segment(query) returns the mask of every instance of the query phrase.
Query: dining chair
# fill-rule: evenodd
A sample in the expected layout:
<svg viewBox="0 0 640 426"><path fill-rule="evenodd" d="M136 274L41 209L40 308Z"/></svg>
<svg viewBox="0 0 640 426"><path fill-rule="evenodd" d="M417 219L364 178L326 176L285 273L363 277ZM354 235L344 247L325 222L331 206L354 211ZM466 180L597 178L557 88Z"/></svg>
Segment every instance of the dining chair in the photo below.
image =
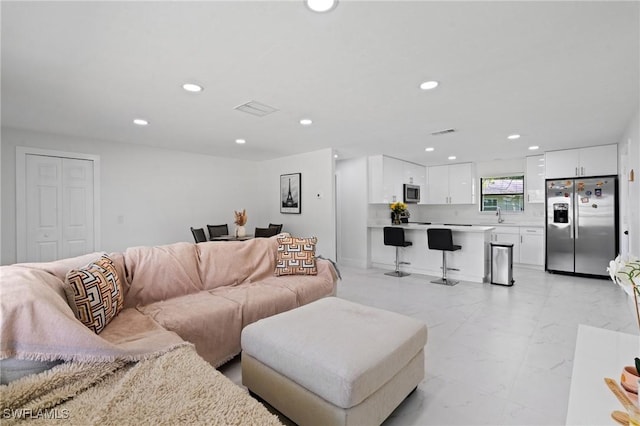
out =
<svg viewBox="0 0 640 426"><path fill-rule="evenodd" d="M254 237L257 238L266 238L271 237L277 235L276 228L269 227L267 228L262 228L256 227L254 233Z"/></svg>
<svg viewBox="0 0 640 426"><path fill-rule="evenodd" d="M268 227L276 229L276 234L278 234L282 232L283 224L275 224L269 223Z"/></svg>
<svg viewBox="0 0 640 426"><path fill-rule="evenodd" d="M220 225L207 225L208 230L209 234L209 238L218 237L225 235L229 235L228 225L227 224L224 224Z"/></svg>
<svg viewBox="0 0 640 426"><path fill-rule="evenodd" d="M194 228L192 227L190 228L196 243L204 242L208 241L207 240L204 229L202 228Z"/></svg>

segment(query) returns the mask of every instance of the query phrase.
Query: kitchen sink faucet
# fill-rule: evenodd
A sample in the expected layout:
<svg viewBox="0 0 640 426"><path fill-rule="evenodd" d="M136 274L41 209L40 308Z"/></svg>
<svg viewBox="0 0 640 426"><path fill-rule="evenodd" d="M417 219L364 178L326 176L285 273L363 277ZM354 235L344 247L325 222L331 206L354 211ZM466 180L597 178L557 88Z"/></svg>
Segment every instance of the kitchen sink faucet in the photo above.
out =
<svg viewBox="0 0 640 426"><path fill-rule="evenodd" d="M498 218L498 223L502 223L504 220L501 215L501 208L499 207L497 207L496 215Z"/></svg>

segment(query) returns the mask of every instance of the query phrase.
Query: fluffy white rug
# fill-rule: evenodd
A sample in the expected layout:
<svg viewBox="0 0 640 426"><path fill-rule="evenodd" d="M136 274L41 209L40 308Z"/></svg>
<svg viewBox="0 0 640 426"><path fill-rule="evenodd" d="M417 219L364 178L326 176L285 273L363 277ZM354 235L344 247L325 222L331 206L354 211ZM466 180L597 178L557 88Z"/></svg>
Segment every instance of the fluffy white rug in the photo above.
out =
<svg viewBox="0 0 640 426"><path fill-rule="evenodd" d="M237 386L197 355L191 345L177 348L156 358L130 363L122 361L106 363L65 363L43 373L25 377L0 388L0 421L4 426L21 422L71 425L166 425L189 424L226 425L281 425L280 421L243 389Z"/></svg>

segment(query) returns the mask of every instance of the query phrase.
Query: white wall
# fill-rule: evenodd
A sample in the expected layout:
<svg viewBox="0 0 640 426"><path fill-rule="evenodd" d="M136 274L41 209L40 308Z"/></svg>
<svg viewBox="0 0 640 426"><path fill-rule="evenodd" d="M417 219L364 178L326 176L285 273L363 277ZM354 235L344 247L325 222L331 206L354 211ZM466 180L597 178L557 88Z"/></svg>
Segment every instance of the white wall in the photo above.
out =
<svg viewBox="0 0 640 426"><path fill-rule="evenodd" d="M625 240L628 241L628 253L640 258L640 110L634 114L619 144L619 151L621 158L626 156L626 161L621 161L623 167L620 170L620 184L619 186L620 198L621 233L626 230L630 231L628 236L621 235L621 245L624 253L624 248ZM635 171L634 181L629 181L629 176L631 170Z"/></svg>
<svg viewBox="0 0 640 426"><path fill-rule="evenodd" d="M318 236L317 254L335 260L336 254L335 206L334 172L335 168L332 148L261 162L260 187L260 198L263 209L262 214L266 219L262 226L266 226L268 222L285 224L283 230L300 237ZM301 173L301 214L280 214L280 193L279 186L280 174ZM321 194L319 199L316 194Z"/></svg>
<svg viewBox="0 0 640 426"><path fill-rule="evenodd" d="M249 216L248 229L265 223L268 218L260 216L261 208L258 194L262 191L255 162L245 161L125 144L2 128L1 153L2 215L1 265L16 262L15 159L15 146L23 146L98 155L101 159L101 251L121 251L128 247L140 245L159 245L182 241L193 241L189 226L204 227L208 224L228 223L233 230L234 210L246 208Z"/></svg>
<svg viewBox="0 0 640 426"><path fill-rule="evenodd" d="M337 234L338 250L337 257L339 264L367 268L368 231L367 226L368 215L367 200L368 189L367 174L367 157L353 159L336 162Z"/></svg>

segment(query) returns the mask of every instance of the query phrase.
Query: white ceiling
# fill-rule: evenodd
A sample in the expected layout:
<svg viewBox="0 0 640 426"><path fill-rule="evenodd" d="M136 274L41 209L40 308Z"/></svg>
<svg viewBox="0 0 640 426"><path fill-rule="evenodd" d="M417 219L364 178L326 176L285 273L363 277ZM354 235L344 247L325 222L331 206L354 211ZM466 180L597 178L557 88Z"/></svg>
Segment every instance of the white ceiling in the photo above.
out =
<svg viewBox="0 0 640 426"><path fill-rule="evenodd" d="M261 160L333 146L342 158L382 153L424 164L446 163L449 155L457 155L457 162L513 158L532 154L526 147L538 144L540 151L618 142L639 104L640 3L636 1L568 2L525 2L343 1L329 14L312 13L298 0L246 2L2 2L2 125L111 141L142 144L220 156ZM261 118L235 111L234 106L254 100L276 107L280 111ZM184 92L180 85L194 80L206 88L200 95ZM433 78L441 83L434 91L421 91L418 84ZM131 123L137 116L148 119L151 125L141 128ZM437 137L429 134L449 127L457 133ZM306 116L315 122L307 128L297 122ZM505 139L511 132L523 135L517 142ZM245 145L234 144L236 137L248 140ZM430 145L436 148L431 154L423 150Z"/></svg>

